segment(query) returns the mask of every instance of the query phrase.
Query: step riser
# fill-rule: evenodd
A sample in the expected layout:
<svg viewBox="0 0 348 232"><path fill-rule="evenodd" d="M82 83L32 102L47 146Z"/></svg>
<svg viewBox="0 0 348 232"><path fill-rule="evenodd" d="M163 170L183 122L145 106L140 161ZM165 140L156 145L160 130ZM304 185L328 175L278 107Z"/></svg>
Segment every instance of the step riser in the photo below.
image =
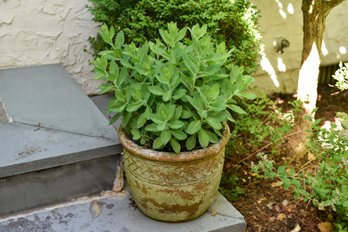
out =
<svg viewBox="0 0 348 232"><path fill-rule="evenodd" d="M119 155L112 155L114 156L105 157L91 160L38 171L9 177L0 179L0 216L7 215L18 212L57 203L68 201L75 198L89 195L112 189L113 182L115 178L116 164L120 160Z"/></svg>

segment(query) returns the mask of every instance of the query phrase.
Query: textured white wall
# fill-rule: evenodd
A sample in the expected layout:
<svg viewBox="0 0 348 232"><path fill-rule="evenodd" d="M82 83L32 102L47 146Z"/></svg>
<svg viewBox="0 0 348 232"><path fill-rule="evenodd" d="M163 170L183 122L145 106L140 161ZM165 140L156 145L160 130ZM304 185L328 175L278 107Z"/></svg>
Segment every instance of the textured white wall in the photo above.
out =
<svg viewBox="0 0 348 232"><path fill-rule="evenodd" d="M28 1L14 0L0 0L0 68L25 66L54 63L62 63L65 67L74 77L87 93L95 93L97 84L93 79L92 67L89 63L92 57L87 51L90 51L88 39L89 35L95 35L97 30L97 25L91 20L91 16L86 7L88 0L32 0Z"/></svg>
<svg viewBox="0 0 348 232"><path fill-rule="evenodd" d="M301 1L287 0L251 0L261 12L261 17L259 21L263 38L262 39L265 49L263 58L261 62L261 67L255 75L256 81L256 85L267 93L276 92L284 92L291 93L296 92L297 86L298 72L300 67L303 35L302 26L302 20ZM348 1L345 1L331 11L326 21L326 29L324 35L322 51L322 64L330 64L339 62L341 60L348 61L348 13ZM284 53L280 54L275 51L273 43L281 38L286 38L290 43L290 47L284 49Z"/></svg>

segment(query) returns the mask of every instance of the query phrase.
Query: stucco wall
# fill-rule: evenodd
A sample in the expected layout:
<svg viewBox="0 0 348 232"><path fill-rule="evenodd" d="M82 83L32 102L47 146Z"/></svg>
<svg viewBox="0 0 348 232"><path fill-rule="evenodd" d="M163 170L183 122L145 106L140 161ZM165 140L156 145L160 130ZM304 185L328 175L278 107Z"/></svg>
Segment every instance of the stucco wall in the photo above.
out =
<svg viewBox="0 0 348 232"><path fill-rule="evenodd" d="M91 16L86 8L87 0L32 0L28 1L14 0L0 0L0 68L25 66L54 63L62 63L87 93L94 93L96 89L96 82L91 80L93 77L92 68L89 62L92 57L87 51L90 51L89 47L88 36L96 34L97 29L97 25L91 20Z"/></svg>
<svg viewBox="0 0 348 232"><path fill-rule="evenodd" d="M296 91L297 85L298 72L300 67L303 35L302 26L302 20L301 1L285 0L251 0L261 12L261 17L259 21L263 38L262 41L265 47L263 57L261 61L261 67L255 75L256 85L268 93L275 92L285 92L292 93ZM348 60L348 13L348 1L345 1L331 11L326 21L326 27L324 35L322 51L322 65L331 64ZM290 47L284 49L284 53L280 54L275 51L273 44L283 38L287 39L290 43Z"/></svg>

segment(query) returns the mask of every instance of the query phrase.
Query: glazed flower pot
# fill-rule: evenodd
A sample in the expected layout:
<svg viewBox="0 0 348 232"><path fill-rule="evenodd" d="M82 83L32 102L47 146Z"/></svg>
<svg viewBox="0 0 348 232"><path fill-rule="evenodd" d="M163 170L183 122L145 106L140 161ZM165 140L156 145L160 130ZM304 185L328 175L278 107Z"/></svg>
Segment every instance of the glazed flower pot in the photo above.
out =
<svg viewBox="0 0 348 232"><path fill-rule="evenodd" d="M138 208L146 215L157 220L171 222L178 222L191 220L203 214L210 206L214 202L218 189L222 173L223 167L225 148L230 135L227 127L220 142L210 146L205 149L195 150L191 152L182 152L178 154L166 152L160 152L149 149L145 149L131 141L122 129L118 130L120 141L124 149L123 155L124 167L128 184L133 198Z"/></svg>

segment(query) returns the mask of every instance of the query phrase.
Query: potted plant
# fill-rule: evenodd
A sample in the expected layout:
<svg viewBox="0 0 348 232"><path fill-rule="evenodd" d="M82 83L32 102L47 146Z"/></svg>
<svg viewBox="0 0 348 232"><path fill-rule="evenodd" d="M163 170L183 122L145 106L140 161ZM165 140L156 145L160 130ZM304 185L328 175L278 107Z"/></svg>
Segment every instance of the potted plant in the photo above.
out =
<svg viewBox="0 0 348 232"><path fill-rule="evenodd" d="M213 202L218 189L223 167L225 146L229 138L229 128L226 121L234 121L232 113L245 113L237 104L239 98L253 99L255 95L245 91L253 79L249 76L243 76L241 68L235 66L225 67L231 52L226 50L224 43L215 45L207 34L205 25L201 27L197 25L189 29L189 36L187 37L187 28L179 30L175 23L170 23L167 30L160 30L161 37L154 42L146 42L140 48L132 44L124 44L124 35L122 31L115 36L115 29L102 26L100 34L104 41L110 45L112 49L101 52L94 62L97 78L105 81L100 87L101 93L112 92L114 96L107 106L110 112L116 113L109 123L113 123L122 115L122 122L118 131L120 141L124 148L123 157L127 181L134 200L141 211L152 218L163 221L183 221L195 218L205 212Z"/></svg>

